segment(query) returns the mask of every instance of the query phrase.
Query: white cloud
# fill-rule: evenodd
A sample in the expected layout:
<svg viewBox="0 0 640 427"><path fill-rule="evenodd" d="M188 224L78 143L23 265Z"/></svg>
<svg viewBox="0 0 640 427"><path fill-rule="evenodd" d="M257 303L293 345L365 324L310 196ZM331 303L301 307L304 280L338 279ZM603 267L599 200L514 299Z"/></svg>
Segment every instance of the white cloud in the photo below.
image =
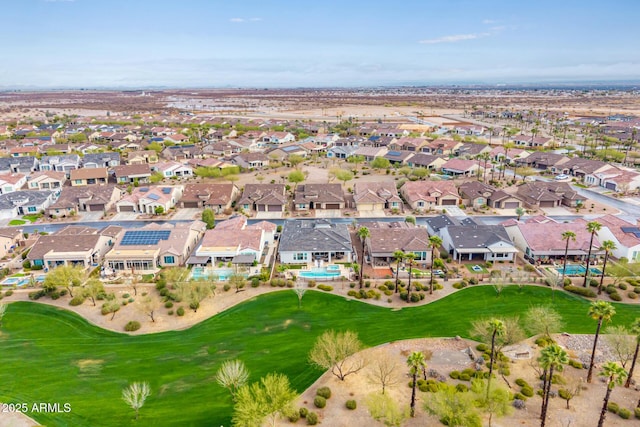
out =
<svg viewBox="0 0 640 427"><path fill-rule="evenodd" d="M484 19L482 22L482 24L486 25L497 24L498 22L499 21L488 19Z"/></svg>
<svg viewBox="0 0 640 427"><path fill-rule="evenodd" d="M245 19L243 18L232 18L228 21L235 23L241 23L245 22Z"/></svg>
<svg viewBox="0 0 640 427"><path fill-rule="evenodd" d="M44 0L44 2L51 3L69 3L77 1L75 0Z"/></svg>
<svg viewBox="0 0 640 427"><path fill-rule="evenodd" d="M262 18L256 17L247 18L235 17L237 18L233 18L229 19L230 22L235 23L255 22L263 21L262 20Z"/></svg>
<svg viewBox="0 0 640 427"><path fill-rule="evenodd" d="M471 40L486 37L491 35L491 33L485 32L481 33L462 34L443 36L438 38L432 39L428 39L419 41L420 44L430 44L449 43L453 43L467 40Z"/></svg>

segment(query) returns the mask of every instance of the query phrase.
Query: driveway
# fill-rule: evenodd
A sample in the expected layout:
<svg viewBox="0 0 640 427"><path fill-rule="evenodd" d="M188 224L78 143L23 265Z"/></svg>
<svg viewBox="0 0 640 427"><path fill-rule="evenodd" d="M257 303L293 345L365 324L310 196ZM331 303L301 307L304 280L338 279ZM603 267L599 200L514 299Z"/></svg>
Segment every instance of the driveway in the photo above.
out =
<svg viewBox="0 0 640 427"><path fill-rule="evenodd" d="M467 215L464 211L457 207L453 206L443 206L442 208L445 210L448 215L455 217L466 217Z"/></svg>
<svg viewBox="0 0 640 427"><path fill-rule="evenodd" d="M284 216L282 212L257 212L255 219L261 219L265 220L270 219L280 219Z"/></svg>
<svg viewBox="0 0 640 427"><path fill-rule="evenodd" d="M188 220L201 219L202 212L203 210L199 208L180 208L175 210L177 211L172 215L171 219L176 220Z"/></svg>
<svg viewBox="0 0 640 427"><path fill-rule="evenodd" d="M138 219L138 217L139 213L133 212L119 212L121 213L116 213L114 216L109 219L109 221L133 221Z"/></svg>
<svg viewBox="0 0 640 427"><path fill-rule="evenodd" d="M332 209L328 210L319 209L315 210L315 217L318 218L338 218L342 217L342 212L338 209Z"/></svg>
<svg viewBox="0 0 640 427"><path fill-rule="evenodd" d="M551 208L540 208L540 210L542 210L546 216L551 216L570 215L575 214L575 209L572 211L566 208L562 207L555 207Z"/></svg>
<svg viewBox="0 0 640 427"><path fill-rule="evenodd" d="M82 212L78 215L82 218L80 220L84 222L93 221L99 221L101 220L103 216L103 212L99 211L95 211L97 212Z"/></svg>

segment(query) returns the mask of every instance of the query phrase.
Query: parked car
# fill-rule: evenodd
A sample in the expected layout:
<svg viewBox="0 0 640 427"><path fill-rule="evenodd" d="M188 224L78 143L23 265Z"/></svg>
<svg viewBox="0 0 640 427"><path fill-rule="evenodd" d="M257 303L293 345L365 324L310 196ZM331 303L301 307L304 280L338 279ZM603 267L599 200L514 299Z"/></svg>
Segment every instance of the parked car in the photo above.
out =
<svg viewBox="0 0 640 427"><path fill-rule="evenodd" d="M570 178L569 176L564 174L560 174L555 177L555 180L559 181L568 179Z"/></svg>

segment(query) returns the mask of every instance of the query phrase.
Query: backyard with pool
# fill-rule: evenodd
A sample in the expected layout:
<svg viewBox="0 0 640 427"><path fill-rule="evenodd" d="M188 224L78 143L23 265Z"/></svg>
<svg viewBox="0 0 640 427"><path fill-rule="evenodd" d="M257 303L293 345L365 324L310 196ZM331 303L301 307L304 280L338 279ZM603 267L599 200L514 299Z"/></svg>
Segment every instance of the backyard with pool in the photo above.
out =
<svg viewBox="0 0 640 427"><path fill-rule="evenodd" d="M12 276L3 280L0 285L5 286L16 286L20 287L29 284L31 278L28 276ZM38 282L44 282L46 275L38 275L33 278Z"/></svg>
<svg viewBox="0 0 640 427"><path fill-rule="evenodd" d="M568 264L566 267L565 274L568 276L580 276L584 275L586 271L586 267L582 265L578 264ZM590 267L590 274L596 276L602 275L602 270L594 267ZM562 274L564 268L560 267L555 269L559 274Z"/></svg>

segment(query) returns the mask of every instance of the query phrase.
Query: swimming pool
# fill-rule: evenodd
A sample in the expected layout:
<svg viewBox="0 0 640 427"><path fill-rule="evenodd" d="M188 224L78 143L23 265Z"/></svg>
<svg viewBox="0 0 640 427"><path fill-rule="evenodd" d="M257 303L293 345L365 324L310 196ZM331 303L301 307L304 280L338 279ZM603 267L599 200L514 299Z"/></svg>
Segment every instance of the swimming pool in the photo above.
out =
<svg viewBox="0 0 640 427"><path fill-rule="evenodd" d="M330 279L339 277L341 275L340 271L340 267L336 265L331 265L331 266L319 268L314 268L310 270L299 271L298 276L303 278L312 279Z"/></svg>
<svg viewBox="0 0 640 427"><path fill-rule="evenodd" d="M29 284L30 278L29 276L22 276L18 277L9 277L0 283L3 286L24 286ZM39 275L34 277L37 282L43 282L46 276L44 275Z"/></svg>
<svg viewBox="0 0 640 427"><path fill-rule="evenodd" d="M204 279L226 281L230 278L228 277L236 273L231 269L215 269L203 267L193 267L191 274L192 279L200 280Z"/></svg>
<svg viewBox="0 0 640 427"><path fill-rule="evenodd" d="M574 264L567 264L565 274L568 276L577 276L584 275L586 270L585 266ZM602 270L594 267L590 267L590 273L593 275L602 275ZM562 267L555 269L561 275L563 271Z"/></svg>

